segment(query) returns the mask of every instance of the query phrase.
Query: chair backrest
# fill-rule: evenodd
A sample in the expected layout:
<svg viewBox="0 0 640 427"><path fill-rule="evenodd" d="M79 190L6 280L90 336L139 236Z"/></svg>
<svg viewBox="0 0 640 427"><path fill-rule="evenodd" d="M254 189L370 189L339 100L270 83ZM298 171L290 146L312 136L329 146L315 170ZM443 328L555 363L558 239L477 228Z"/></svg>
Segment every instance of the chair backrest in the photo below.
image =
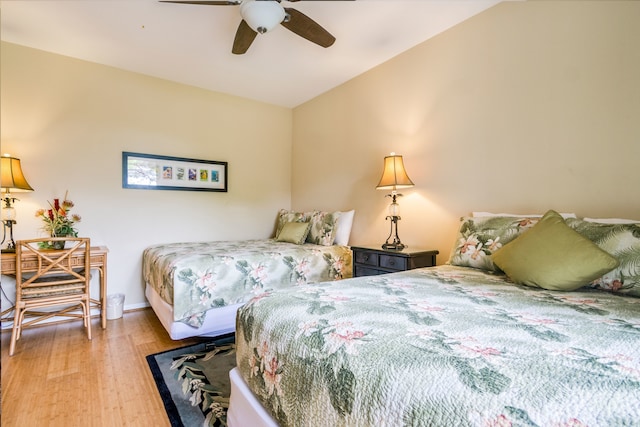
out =
<svg viewBox="0 0 640 427"><path fill-rule="evenodd" d="M57 238L42 238L16 241L16 304L22 299L45 297L49 299L63 297L70 294L89 293L90 263L90 238L59 237ZM41 249L42 244L46 245L56 241L66 241L66 247L62 249Z"/></svg>

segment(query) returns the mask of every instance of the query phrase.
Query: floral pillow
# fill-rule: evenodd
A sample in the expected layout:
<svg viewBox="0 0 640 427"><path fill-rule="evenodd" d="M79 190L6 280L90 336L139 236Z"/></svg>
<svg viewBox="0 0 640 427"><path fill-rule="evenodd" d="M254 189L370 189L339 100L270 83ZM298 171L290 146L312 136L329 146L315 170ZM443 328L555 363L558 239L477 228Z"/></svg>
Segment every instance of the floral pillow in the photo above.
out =
<svg viewBox="0 0 640 427"><path fill-rule="evenodd" d="M286 223L291 222L310 222L313 212L297 212L284 209L281 209L278 213L276 233L275 235L276 239L277 239L282 229Z"/></svg>
<svg viewBox="0 0 640 427"><path fill-rule="evenodd" d="M489 271L501 271L493 262L490 256L504 245L535 225L541 218L521 217L488 216L484 217L461 217L461 224L456 242L449 258L448 264L459 266L471 267Z"/></svg>
<svg viewBox="0 0 640 427"><path fill-rule="evenodd" d="M567 219L565 223L575 230L592 241L619 261L619 266L591 283L591 287L633 296L640 297L640 223L598 223L576 219Z"/></svg>
<svg viewBox="0 0 640 427"><path fill-rule="evenodd" d="M329 246L333 245L336 235L338 220L340 218L341 212L325 212L315 211L311 213L311 228L307 238L307 242L319 245Z"/></svg>

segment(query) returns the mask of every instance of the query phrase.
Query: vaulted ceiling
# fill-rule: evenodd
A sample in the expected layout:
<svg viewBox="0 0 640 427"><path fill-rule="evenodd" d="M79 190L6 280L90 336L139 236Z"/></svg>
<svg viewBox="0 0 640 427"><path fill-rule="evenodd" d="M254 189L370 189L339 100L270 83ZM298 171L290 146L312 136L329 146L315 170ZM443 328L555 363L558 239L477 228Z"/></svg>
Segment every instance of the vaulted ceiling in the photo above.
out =
<svg viewBox="0 0 640 427"><path fill-rule="evenodd" d="M340 1L333 0L281 1L284 7L297 9L320 24L337 39L330 48L323 48L308 41L280 26L265 34L259 34L245 55L235 55L231 53L235 33L241 20L240 6L183 5L144 0L1 0L0 5L0 37L4 41L220 92L291 108L301 104L384 62L418 44L500 2L496 0L370 0Z"/></svg>

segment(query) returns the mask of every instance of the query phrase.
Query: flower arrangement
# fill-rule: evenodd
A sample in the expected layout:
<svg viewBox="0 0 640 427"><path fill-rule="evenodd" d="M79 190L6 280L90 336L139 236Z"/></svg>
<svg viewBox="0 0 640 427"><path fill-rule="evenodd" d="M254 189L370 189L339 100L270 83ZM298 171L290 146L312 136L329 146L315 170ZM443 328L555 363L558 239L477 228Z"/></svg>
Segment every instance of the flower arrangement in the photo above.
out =
<svg viewBox="0 0 640 427"><path fill-rule="evenodd" d="M49 202L50 209L40 209L36 211L36 217L41 218L44 222L42 229L48 233L52 237L61 237L68 236L77 237L78 233L73 224L81 221L81 217L76 214L71 215L70 210L75 206L72 201L67 199L67 193L61 204L59 198L53 199L53 203Z"/></svg>

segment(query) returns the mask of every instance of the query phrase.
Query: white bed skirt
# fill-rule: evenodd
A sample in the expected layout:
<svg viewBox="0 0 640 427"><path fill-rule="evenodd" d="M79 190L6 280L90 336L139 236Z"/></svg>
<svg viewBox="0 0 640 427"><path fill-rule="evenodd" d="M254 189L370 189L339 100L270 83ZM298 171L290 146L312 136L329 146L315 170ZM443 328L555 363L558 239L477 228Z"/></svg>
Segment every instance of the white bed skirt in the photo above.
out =
<svg viewBox="0 0 640 427"><path fill-rule="evenodd" d="M266 410L262 406L246 384L239 372L238 368L234 368L229 372L231 386L230 405L227 414L227 422L229 427L278 427L278 425Z"/></svg>
<svg viewBox="0 0 640 427"><path fill-rule="evenodd" d="M145 293L146 297L160 321L173 340L178 340L195 336L209 336L213 337L235 332L235 325L237 309L244 304L238 304L212 309L207 312L204 323L201 327L195 328L181 322L175 322L173 319L173 311L172 306L162 299L158 293L150 286L146 284Z"/></svg>

